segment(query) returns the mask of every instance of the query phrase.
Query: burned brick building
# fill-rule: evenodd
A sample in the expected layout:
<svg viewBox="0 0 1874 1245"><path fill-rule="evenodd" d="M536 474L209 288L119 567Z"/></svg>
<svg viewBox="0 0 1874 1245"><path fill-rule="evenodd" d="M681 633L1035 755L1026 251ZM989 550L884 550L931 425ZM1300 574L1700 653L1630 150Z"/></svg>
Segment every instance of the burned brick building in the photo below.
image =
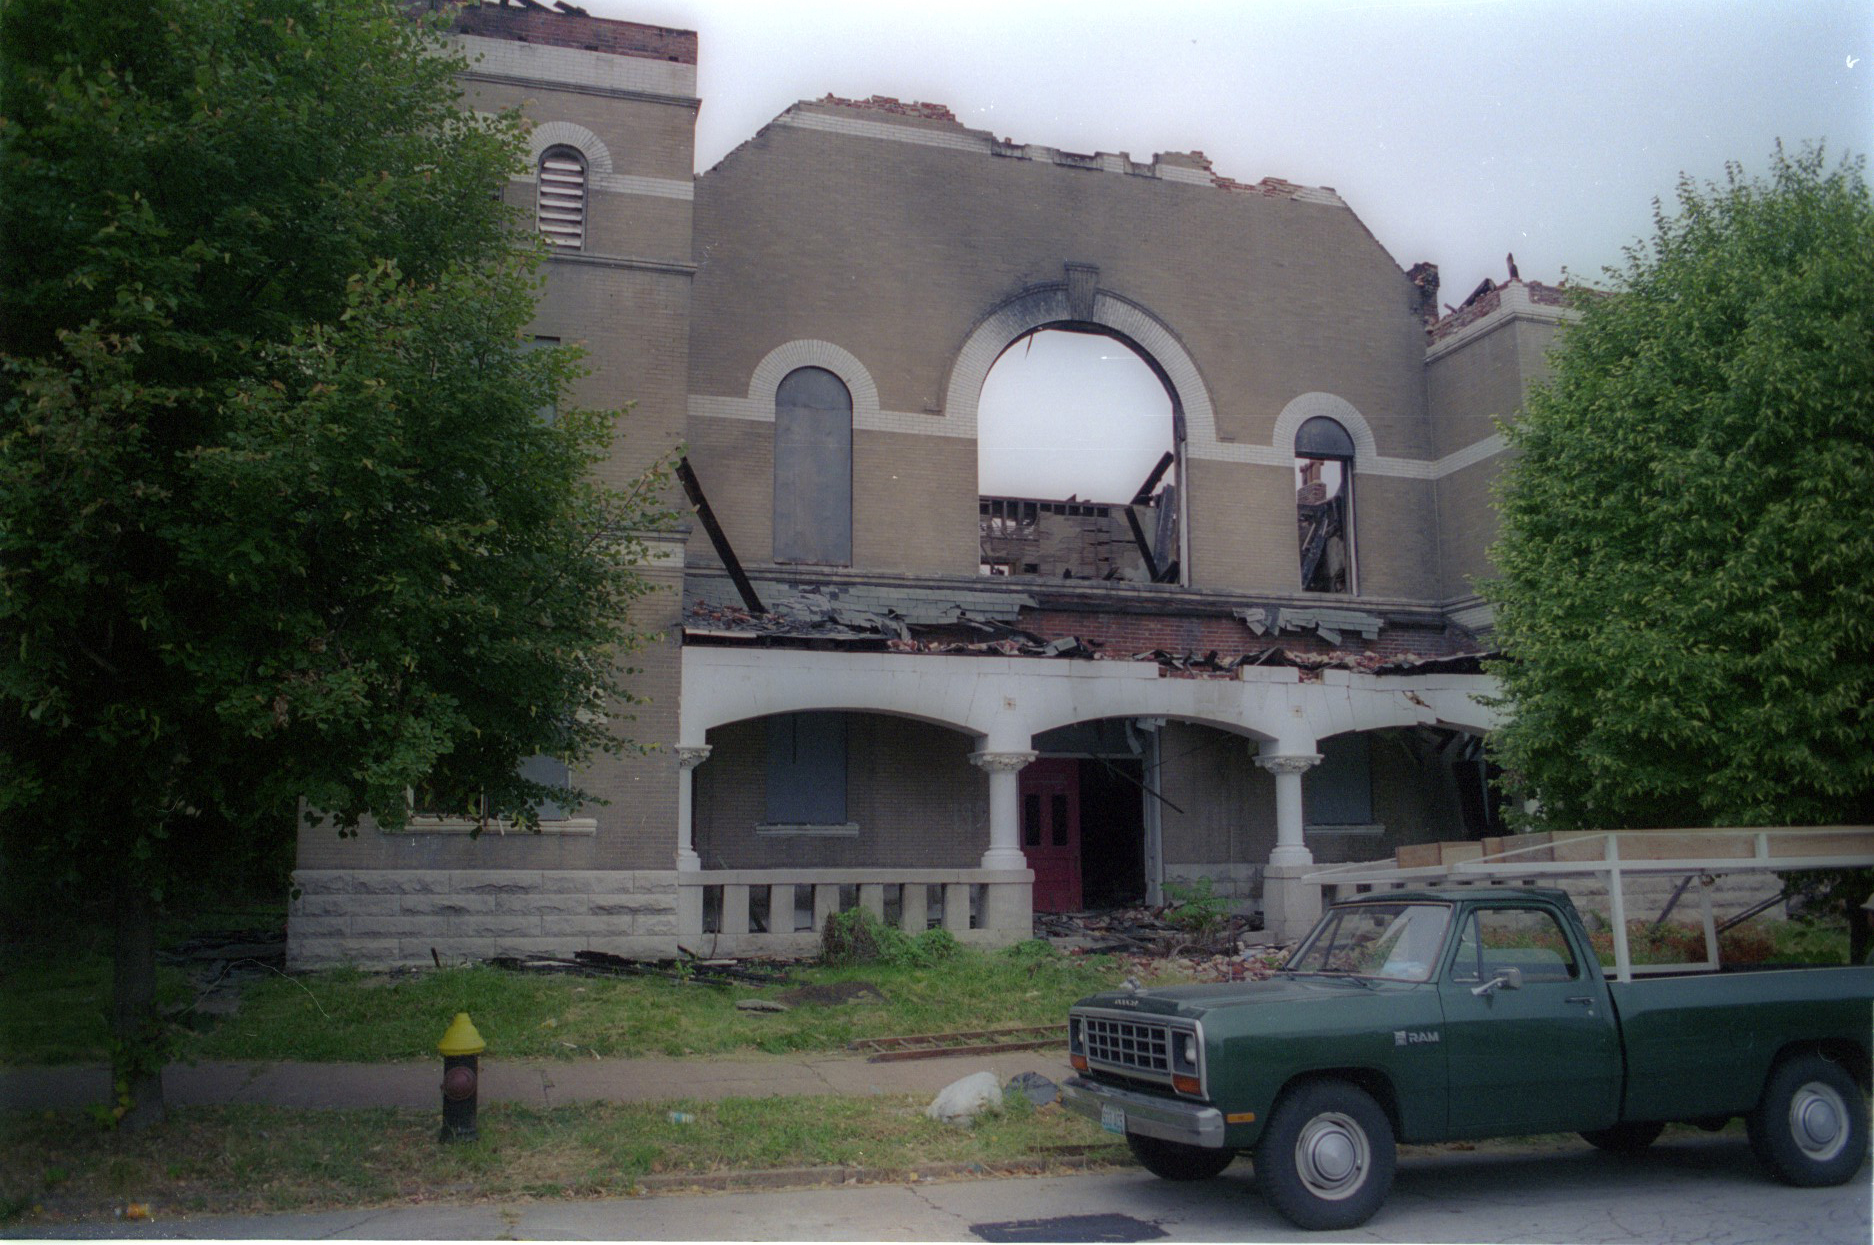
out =
<svg viewBox="0 0 1874 1245"><path fill-rule="evenodd" d="M965 127L940 105L827 98L793 105L706 173L693 174L696 42L692 33L492 2L464 10L455 34L474 61L464 83L475 108L522 107L532 122L534 167L507 188L553 247L535 332L589 350L582 403L631 407L607 469L623 480L680 444L708 522L658 536L657 594L642 621L662 632L634 685L650 699L622 729L653 749L577 775L605 803L553 812L536 835L433 819L343 842L316 820L302 828L291 939L294 962L395 962L506 951L735 952L802 949L829 911L860 903L911 929L940 921L967 941L1026 937L1033 913L1158 899L1166 882L1202 878L1282 932L1311 919L1315 864L1379 857L1406 843L1482 836L1495 823L1483 757L1489 612L1476 595L1494 525L1487 492L1505 448L1494 421L1514 413L1566 313L1556 289L1511 277L1441 315L1435 267L1402 268L1331 189L1223 177L1201 153L1072 154ZM1093 498L990 495L978 485L979 403L987 376L1013 345L1045 331L1100 335L1151 369L1171 410L1165 451L1125 494Z"/></svg>

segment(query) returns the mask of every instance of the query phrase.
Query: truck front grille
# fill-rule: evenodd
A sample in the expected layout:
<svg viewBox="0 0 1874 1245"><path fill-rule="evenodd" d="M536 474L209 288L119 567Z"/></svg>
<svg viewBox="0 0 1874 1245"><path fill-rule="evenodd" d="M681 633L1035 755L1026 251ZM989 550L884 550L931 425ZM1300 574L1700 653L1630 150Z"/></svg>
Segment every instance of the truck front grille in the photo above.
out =
<svg viewBox="0 0 1874 1245"><path fill-rule="evenodd" d="M1084 1016L1082 1020L1087 1059L1094 1064L1161 1082L1168 1082L1172 1073L1171 1056L1172 1030L1163 1023Z"/></svg>

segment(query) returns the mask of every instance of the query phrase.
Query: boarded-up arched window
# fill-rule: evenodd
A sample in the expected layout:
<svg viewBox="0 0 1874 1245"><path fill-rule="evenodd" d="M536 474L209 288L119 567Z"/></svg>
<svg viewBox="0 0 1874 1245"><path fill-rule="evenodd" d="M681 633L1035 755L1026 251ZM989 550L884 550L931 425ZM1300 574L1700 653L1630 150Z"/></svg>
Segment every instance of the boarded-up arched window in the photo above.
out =
<svg viewBox="0 0 1874 1245"><path fill-rule="evenodd" d="M1355 589L1352 498L1352 483L1355 449L1351 436L1340 423L1323 415L1307 419L1296 433L1295 458L1301 585L1305 591L1352 593Z"/></svg>
<svg viewBox="0 0 1874 1245"><path fill-rule="evenodd" d="M540 233L552 246L576 250L583 246L586 218L587 192L587 166L584 156L575 148L555 145L542 153L538 168L537 223Z"/></svg>
<svg viewBox="0 0 1874 1245"><path fill-rule="evenodd" d="M805 367L788 373L777 388L774 437L773 552L774 561L831 565L852 564L852 399L841 378L823 368Z"/></svg>

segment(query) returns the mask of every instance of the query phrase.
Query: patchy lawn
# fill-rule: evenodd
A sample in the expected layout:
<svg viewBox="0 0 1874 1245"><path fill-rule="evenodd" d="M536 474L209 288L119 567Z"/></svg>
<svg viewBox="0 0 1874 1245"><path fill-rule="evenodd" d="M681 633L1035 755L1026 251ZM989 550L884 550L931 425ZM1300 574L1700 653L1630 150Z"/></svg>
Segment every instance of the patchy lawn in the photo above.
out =
<svg viewBox="0 0 1874 1245"><path fill-rule="evenodd" d="M182 1213L265 1213L456 1200L618 1196L639 1192L646 1179L782 1168L861 1167L875 1178L899 1178L928 1165L1127 1161L1124 1145L1057 1104L1035 1109L1023 1098L963 1129L926 1119L921 1097L775 1098L653 1104L590 1104L545 1110L497 1104L481 1110L479 1142L439 1145L439 1112L382 1109L347 1111L248 1106L172 1109L167 1123L137 1136L106 1131L82 1113L0 1112L0 1222L40 1222L111 1216L136 1205L157 1219ZM672 1122L673 1109L689 1114L693 1122Z"/></svg>

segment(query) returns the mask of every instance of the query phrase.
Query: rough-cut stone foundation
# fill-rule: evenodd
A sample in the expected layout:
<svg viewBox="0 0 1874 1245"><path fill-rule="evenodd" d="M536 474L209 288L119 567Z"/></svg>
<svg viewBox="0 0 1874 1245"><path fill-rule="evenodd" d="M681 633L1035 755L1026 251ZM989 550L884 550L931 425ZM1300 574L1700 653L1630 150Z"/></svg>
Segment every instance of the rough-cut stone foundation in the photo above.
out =
<svg viewBox="0 0 1874 1245"><path fill-rule="evenodd" d="M638 957L666 957L678 954L677 874L672 871L381 870L299 870L293 875L297 894L289 909L288 967L309 968L346 964L370 967L433 963L432 952L446 963L505 955L543 954L564 955L587 949Z"/></svg>

